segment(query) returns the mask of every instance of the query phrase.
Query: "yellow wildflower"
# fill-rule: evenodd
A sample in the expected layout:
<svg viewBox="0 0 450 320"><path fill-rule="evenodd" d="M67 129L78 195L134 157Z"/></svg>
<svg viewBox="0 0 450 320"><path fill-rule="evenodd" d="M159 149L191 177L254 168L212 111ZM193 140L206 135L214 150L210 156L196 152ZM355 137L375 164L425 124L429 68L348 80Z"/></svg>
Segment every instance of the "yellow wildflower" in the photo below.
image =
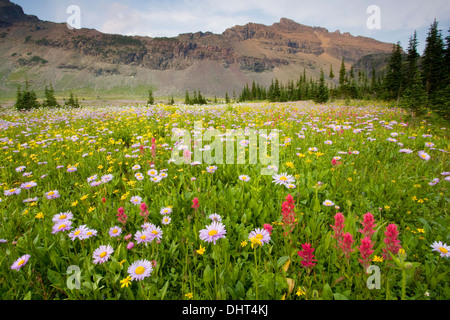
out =
<svg viewBox="0 0 450 320"><path fill-rule="evenodd" d="M375 255L372 261L374 262L378 262L382 263L384 260L382 257Z"/></svg>
<svg viewBox="0 0 450 320"><path fill-rule="evenodd" d="M121 287L121 288L126 287L128 287L130 284L132 280L131 276L128 276L119 282L122 284Z"/></svg>
<svg viewBox="0 0 450 320"><path fill-rule="evenodd" d="M203 248L200 244L200 248L197 250L196 251L198 254L203 255L206 249L204 246Z"/></svg>
<svg viewBox="0 0 450 320"><path fill-rule="evenodd" d="M42 219L44 216L42 212L40 212L36 214L35 217L37 219Z"/></svg>
<svg viewBox="0 0 450 320"><path fill-rule="evenodd" d="M300 287L299 287L296 293L296 295L300 297L300 296L305 295L306 295L306 292Z"/></svg>

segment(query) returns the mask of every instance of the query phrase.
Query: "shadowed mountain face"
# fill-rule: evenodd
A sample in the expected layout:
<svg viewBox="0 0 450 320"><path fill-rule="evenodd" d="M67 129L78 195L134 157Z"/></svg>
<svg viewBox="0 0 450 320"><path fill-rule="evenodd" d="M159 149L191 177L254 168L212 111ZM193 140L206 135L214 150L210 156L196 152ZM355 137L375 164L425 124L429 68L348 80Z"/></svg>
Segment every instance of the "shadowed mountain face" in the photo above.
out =
<svg viewBox="0 0 450 320"><path fill-rule="evenodd" d="M171 38L156 38L107 34L91 29L70 30L65 24L42 21L34 16L26 15L21 7L6 0L0 0L0 56L3 62L0 68L0 95L11 95L27 77L36 90L51 82L56 90L79 90L90 93L113 91L140 94L152 85L156 95L183 95L186 90L200 89L204 94L223 96L227 92L240 91L243 85L256 81L267 86L275 77L283 81L298 79L303 70L312 77L317 77L322 68L327 75L331 64L337 72L343 57L349 66L366 55L391 52L393 45L369 38L329 31L323 28L306 26L284 18L270 26L252 23L227 29L221 35L208 32L187 33Z"/></svg>

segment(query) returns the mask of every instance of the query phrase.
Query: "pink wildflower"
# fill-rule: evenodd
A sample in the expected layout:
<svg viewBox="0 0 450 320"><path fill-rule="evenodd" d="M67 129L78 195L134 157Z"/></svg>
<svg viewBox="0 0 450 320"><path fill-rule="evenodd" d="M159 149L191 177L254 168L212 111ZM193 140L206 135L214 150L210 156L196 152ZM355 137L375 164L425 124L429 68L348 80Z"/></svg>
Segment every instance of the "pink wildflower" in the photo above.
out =
<svg viewBox="0 0 450 320"><path fill-rule="evenodd" d="M400 242L397 237L398 237L399 231L397 230L397 226L394 224L389 224L386 229L384 242L386 246L383 250L383 258L387 259L388 260L392 258L388 252L390 252L395 255L396 255L401 247Z"/></svg>
<svg viewBox="0 0 450 320"><path fill-rule="evenodd" d="M188 150L184 150L183 153L184 160L186 164L190 163L191 159L191 157L192 153Z"/></svg>
<svg viewBox="0 0 450 320"><path fill-rule="evenodd" d="M148 207L144 202L142 204L141 202L140 208L141 212L140 214L142 217L143 215L145 222L149 214Z"/></svg>
<svg viewBox="0 0 450 320"><path fill-rule="evenodd" d="M351 258L350 257L351 252L355 251L352 248L353 241L354 243L353 237L349 232L345 233L339 243L340 245L340 247L344 254L347 259Z"/></svg>
<svg viewBox="0 0 450 320"><path fill-rule="evenodd" d="M316 265L317 260L313 258L315 258L314 253L313 253L315 249L311 247L312 246L308 243L304 243L306 244L302 244L302 250L298 251L298 254L303 260L300 262L302 266L303 267L309 270Z"/></svg>
<svg viewBox="0 0 450 320"><path fill-rule="evenodd" d="M269 234L270 236L273 228L270 224L269 224L264 224L263 226L265 230L269 232Z"/></svg>
<svg viewBox="0 0 450 320"><path fill-rule="evenodd" d="M152 157L155 158L156 156L156 139L153 137L151 141L152 142L151 149Z"/></svg>
<svg viewBox="0 0 450 320"><path fill-rule="evenodd" d="M375 222L373 215L369 212L367 212L363 217L363 222L360 223L364 226L364 229L360 229L359 232L360 232L363 234L363 238L364 237L368 236L370 239L375 231L376 230L374 230L377 224L373 223Z"/></svg>
<svg viewBox="0 0 450 320"><path fill-rule="evenodd" d="M334 216L335 222L334 226L332 225L330 225L336 233L333 236L337 241L339 244L343 237L343 230L345 226L344 223L345 219L343 214L340 212L339 212Z"/></svg>
<svg viewBox="0 0 450 320"><path fill-rule="evenodd" d="M133 235L129 234L128 235L124 237L124 240L128 241L132 236Z"/></svg>
<svg viewBox="0 0 450 320"><path fill-rule="evenodd" d="M333 158L331 162L333 166L336 166L341 164L341 162L337 160L334 158Z"/></svg>
<svg viewBox="0 0 450 320"><path fill-rule="evenodd" d="M291 232L292 232L295 225L296 225L294 207L295 207L293 197L289 194L288 194L285 199L287 200L282 203L282 215L283 227L285 230L288 229L284 234L286 235Z"/></svg>
<svg viewBox="0 0 450 320"><path fill-rule="evenodd" d="M118 217L118 221L124 225L125 225L127 220L127 216L124 212L123 206L122 208L121 206L118 210L118 214L116 216Z"/></svg>
<svg viewBox="0 0 450 320"><path fill-rule="evenodd" d="M197 197L192 200L193 204L192 204L191 208L194 208L196 212L199 207L200 206L198 202L198 198Z"/></svg>
<svg viewBox="0 0 450 320"><path fill-rule="evenodd" d="M365 271L366 270L370 263L371 259L370 260L370 256L374 251L373 249L372 251L373 245L373 244L371 240L368 236L365 236L362 240L361 238L361 243L360 247L357 247L360 252L361 257L360 262L363 266Z"/></svg>

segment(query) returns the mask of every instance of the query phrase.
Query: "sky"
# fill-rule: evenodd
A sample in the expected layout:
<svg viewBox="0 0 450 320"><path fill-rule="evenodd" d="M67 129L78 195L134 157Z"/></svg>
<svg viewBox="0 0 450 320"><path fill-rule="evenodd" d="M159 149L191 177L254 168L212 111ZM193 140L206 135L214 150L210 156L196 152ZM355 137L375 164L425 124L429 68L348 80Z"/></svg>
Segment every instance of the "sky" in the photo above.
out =
<svg viewBox="0 0 450 320"><path fill-rule="evenodd" d="M448 0L320 0L316 1L296 0L172 0L167 1L145 0L31 0L10 0L22 7L25 13L35 15L42 20L65 23L74 12L67 13L68 6L75 5L79 7L79 20L81 28L91 28L106 33L160 37L172 37L182 33L208 31L219 34L236 25L244 25L250 22L271 25L284 17L305 25L323 27L331 31L348 32L356 36L360 35L391 43L399 42L406 52L410 36L417 30L419 43L418 50L421 55L425 47L425 40L431 23L436 19L444 38L448 35L450 24L450 6Z"/></svg>

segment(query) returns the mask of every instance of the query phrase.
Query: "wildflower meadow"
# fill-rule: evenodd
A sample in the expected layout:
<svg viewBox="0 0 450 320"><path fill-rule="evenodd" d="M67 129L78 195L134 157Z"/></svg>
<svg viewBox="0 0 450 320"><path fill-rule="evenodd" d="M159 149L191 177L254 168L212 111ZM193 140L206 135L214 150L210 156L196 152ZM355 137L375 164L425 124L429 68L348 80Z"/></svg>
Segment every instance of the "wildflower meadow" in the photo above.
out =
<svg viewBox="0 0 450 320"><path fill-rule="evenodd" d="M405 110L380 103L364 106L295 102L291 103L240 103L201 105L137 105L49 109L43 108L25 112L4 109L0 111L0 217L0 296L5 300L384 300L449 300L450 296L448 276L450 241L448 208L450 179L449 144L448 128L430 118L415 119Z"/></svg>

